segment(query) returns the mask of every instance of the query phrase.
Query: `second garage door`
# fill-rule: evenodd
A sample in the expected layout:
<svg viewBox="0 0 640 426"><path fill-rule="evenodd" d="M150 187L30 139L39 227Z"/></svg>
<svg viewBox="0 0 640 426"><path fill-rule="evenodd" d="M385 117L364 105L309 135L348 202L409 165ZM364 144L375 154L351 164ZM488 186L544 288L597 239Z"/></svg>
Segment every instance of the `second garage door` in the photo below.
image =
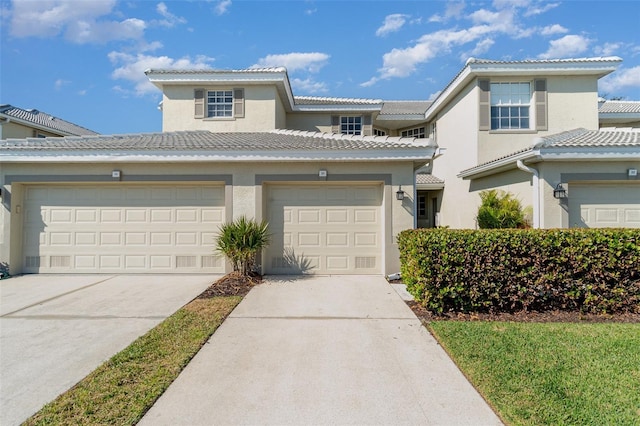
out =
<svg viewBox="0 0 640 426"><path fill-rule="evenodd" d="M382 184L325 185L269 185L266 190L267 218L272 239L265 256L265 272L275 274L298 274L302 273L325 274L381 274L383 259L382 223Z"/></svg>
<svg viewBox="0 0 640 426"><path fill-rule="evenodd" d="M215 236L224 220L224 187L200 185L137 185L108 184L104 185L47 185L26 187L25 196L24 251L25 272L72 273L173 273L195 272L224 273L224 260L214 253Z"/></svg>
<svg viewBox="0 0 640 426"><path fill-rule="evenodd" d="M631 183L608 184L569 184L569 221L570 227L587 227L592 228L617 227L640 228L640 182L629 182Z"/></svg>

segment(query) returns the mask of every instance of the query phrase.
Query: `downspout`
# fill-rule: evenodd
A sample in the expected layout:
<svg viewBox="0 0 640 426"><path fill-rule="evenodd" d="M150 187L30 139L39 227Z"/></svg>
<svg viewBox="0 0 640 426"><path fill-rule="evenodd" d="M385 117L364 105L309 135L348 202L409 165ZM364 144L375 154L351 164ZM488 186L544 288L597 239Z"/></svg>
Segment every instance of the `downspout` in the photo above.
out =
<svg viewBox="0 0 640 426"><path fill-rule="evenodd" d="M540 205L539 182L539 173L537 169L532 168L525 165L522 160L517 160L516 164L519 169L532 174L533 176L533 228L538 229L540 228Z"/></svg>

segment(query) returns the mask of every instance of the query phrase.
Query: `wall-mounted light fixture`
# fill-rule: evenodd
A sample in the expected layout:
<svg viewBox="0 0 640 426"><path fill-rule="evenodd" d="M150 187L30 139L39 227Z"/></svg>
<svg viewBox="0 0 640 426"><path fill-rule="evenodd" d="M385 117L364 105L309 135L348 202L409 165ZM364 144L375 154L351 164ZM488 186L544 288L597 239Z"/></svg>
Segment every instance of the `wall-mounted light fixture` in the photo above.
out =
<svg viewBox="0 0 640 426"><path fill-rule="evenodd" d="M558 199L562 199L567 198L567 190L564 188L562 183L558 183L555 188L554 187L553 194L554 198Z"/></svg>
<svg viewBox="0 0 640 426"><path fill-rule="evenodd" d="M119 170L113 170L112 172L112 176L113 180L121 180L121 171Z"/></svg>
<svg viewBox="0 0 640 426"><path fill-rule="evenodd" d="M402 200L404 199L405 193L402 189L400 184L399 189L396 193L396 199L401 201Z"/></svg>

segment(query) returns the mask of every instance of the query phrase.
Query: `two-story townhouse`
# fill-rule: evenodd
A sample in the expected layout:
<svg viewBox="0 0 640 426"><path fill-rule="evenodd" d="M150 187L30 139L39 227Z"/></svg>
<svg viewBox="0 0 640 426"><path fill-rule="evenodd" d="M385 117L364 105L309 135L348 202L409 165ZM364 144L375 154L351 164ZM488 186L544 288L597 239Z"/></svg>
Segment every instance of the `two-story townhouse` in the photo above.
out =
<svg viewBox="0 0 640 426"><path fill-rule="evenodd" d="M33 109L25 109L7 104L0 105L0 106L0 139L37 137L41 138L48 137L80 135L96 135L99 133L44 112Z"/></svg>
<svg viewBox="0 0 640 426"><path fill-rule="evenodd" d="M446 189L437 194L439 224L459 228L476 228L475 216L480 202L479 192L488 189L500 189L512 193L531 209L531 222L534 227L617 226L640 227L640 182L636 175L640 158L640 134L636 129L600 128L605 112L598 105L598 79L614 71L621 62L619 57L557 60L495 61L470 59L425 113L428 123L436 123L438 131L436 142L447 153L434 162L432 173L445 181ZM616 117L628 127L632 116ZM613 124L615 117L611 117L608 123Z"/></svg>
<svg viewBox="0 0 640 426"><path fill-rule="evenodd" d="M262 273L391 273L399 270L396 236L402 230L418 226L473 227L482 189L503 189L515 194L531 210L534 227L602 226L640 226L640 182L636 176L640 150L636 103L597 102L597 81L617 68L620 58L499 62L470 59L434 101L404 101L294 96L285 68L234 70L147 70L149 80L162 90L163 133L11 140L0 141L0 177L3 212L0 216L0 262L9 264L13 272L164 272L226 272L229 266L212 250L218 225L243 215L269 221L273 242L262 254Z"/></svg>

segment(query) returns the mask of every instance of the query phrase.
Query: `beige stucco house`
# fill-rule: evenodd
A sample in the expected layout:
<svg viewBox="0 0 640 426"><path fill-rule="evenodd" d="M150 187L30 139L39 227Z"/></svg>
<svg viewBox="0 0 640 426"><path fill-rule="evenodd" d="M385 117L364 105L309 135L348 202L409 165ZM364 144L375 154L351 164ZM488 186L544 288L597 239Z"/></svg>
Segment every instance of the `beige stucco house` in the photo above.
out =
<svg viewBox="0 0 640 426"><path fill-rule="evenodd" d="M400 270L396 234L408 228L442 226L474 229L480 190L494 188L510 191L531 208L534 227L600 226L640 226L640 182L633 172L640 165L639 112L634 102L598 101L597 81L618 67L619 57L513 62L470 60L433 101L394 101L294 96L285 68L234 70L147 70L149 80L162 90L163 132L154 134L100 135L0 140L0 176L2 204L0 211L0 259L15 273L79 273L228 272L228 265L212 249L219 224L243 216L268 220L273 243L261 255L261 268L264 273L389 274ZM568 197L555 199L553 190L561 188Z"/></svg>

